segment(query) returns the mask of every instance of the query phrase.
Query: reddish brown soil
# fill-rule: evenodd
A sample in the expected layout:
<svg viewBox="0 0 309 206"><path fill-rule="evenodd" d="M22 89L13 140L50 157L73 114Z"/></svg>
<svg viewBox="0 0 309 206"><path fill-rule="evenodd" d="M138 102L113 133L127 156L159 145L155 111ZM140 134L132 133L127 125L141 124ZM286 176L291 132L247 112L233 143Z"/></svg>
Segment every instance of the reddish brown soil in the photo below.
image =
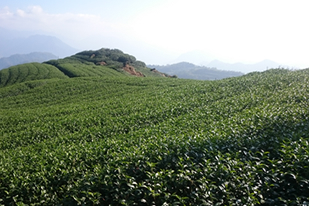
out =
<svg viewBox="0 0 309 206"><path fill-rule="evenodd" d="M103 61L99 62L97 62L97 65L102 65L103 66L107 65L107 63Z"/></svg>
<svg viewBox="0 0 309 206"><path fill-rule="evenodd" d="M136 71L135 68L127 64L125 67L123 67L124 70L130 74L136 76L140 77L144 77L144 75L140 72Z"/></svg>
<svg viewBox="0 0 309 206"><path fill-rule="evenodd" d="M177 76L175 75L171 76L173 75L170 75L160 72L154 68L153 69L149 70L155 73L157 73L164 77L173 78L177 78Z"/></svg>

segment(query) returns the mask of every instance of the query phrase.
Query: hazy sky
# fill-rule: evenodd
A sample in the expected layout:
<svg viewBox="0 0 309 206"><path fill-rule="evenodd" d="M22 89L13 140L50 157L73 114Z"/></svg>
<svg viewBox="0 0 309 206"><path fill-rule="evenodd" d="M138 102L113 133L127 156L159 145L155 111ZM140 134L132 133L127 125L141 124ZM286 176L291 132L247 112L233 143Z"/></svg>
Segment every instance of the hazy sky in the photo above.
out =
<svg viewBox="0 0 309 206"><path fill-rule="evenodd" d="M308 8L309 2L305 0L191 0L63 0L10 0L0 2L0 27L15 30L33 30L56 36L75 48L83 50L96 49L104 47L111 48L117 48L133 55L149 64L164 64L172 61L180 55L187 52L198 50L208 54L209 56L232 63L236 62L253 63L267 58L281 63L304 68L309 66L308 51L309 47Z"/></svg>

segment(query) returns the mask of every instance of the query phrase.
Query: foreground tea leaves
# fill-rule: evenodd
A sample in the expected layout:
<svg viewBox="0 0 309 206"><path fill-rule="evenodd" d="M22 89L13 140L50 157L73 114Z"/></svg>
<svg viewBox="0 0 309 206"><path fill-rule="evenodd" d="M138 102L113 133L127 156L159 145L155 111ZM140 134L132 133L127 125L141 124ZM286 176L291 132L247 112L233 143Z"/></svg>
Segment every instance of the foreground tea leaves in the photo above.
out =
<svg viewBox="0 0 309 206"><path fill-rule="evenodd" d="M309 201L309 104L309 70L293 71L276 69L260 73L253 73L240 77L216 81L198 81L174 79L114 77L96 77L31 81L0 88L0 205L7 205L306 205Z"/></svg>

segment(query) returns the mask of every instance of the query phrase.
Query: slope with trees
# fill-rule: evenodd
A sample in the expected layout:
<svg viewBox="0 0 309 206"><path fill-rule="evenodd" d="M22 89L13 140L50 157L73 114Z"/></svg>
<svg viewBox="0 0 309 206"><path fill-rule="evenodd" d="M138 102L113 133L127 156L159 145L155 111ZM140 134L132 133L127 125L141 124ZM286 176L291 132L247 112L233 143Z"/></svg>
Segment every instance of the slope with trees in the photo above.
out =
<svg viewBox="0 0 309 206"><path fill-rule="evenodd" d="M34 63L17 65L6 69L0 70L0 86L10 85L15 83L33 80L69 77L71 78L76 77L88 77L92 76L96 77L103 76L107 77L112 76L128 76L151 77L170 77L170 76L160 72L151 71L151 69L146 67L145 63L137 60L134 56L124 53L120 50L116 49L103 49L93 51L86 51L78 53L75 55L61 59L56 59L41 63ZM42 76L41 74L47 70L51 73Z"/></svg>

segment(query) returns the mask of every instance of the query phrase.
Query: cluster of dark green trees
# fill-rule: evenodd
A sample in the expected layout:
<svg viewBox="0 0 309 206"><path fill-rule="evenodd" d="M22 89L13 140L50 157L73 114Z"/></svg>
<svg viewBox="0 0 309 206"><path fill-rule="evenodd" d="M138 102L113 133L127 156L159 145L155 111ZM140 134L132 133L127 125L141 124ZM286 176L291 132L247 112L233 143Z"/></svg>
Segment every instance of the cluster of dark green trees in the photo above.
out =
<svg viewBox="0 0 309 206"><path fill-rule="evenodd" d="M102 49L94 51L88 50L90 51L84 51L76 54L74 57L95 63L96 64L101 63L99 62L104 62L108 65L113 64L123 64L125 67L125 64L131 64L134 66L139 66L146 67L146 63L139 61L138 62L134 56L127 54L118 49L114 49L102 48Z"/></svg>

